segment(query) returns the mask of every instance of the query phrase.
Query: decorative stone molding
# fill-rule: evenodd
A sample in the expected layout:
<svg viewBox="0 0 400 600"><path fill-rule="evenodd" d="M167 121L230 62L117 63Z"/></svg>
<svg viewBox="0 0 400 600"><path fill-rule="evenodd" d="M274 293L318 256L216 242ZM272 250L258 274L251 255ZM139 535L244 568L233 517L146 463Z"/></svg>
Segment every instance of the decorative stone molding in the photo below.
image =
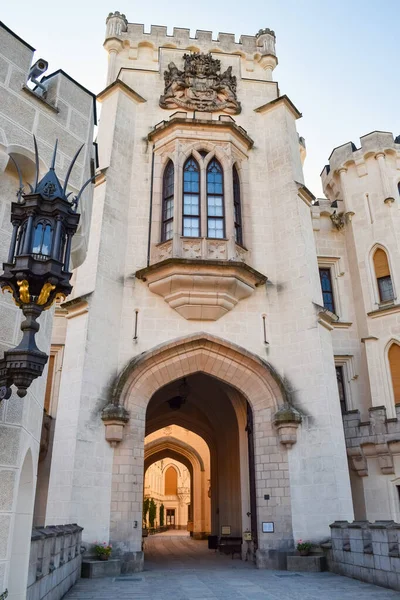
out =
<svg viewBox="0 0 400 600"><path fill-rule="evenodd" d="M113 448L123 439L123 433L124 427L129 420L129 412L122 406L110 403L103 409L101 417L105 425L105 438Z"/></svg>
<svg viewBox="0 0 400 600"><path fill-rule="evenodd" d="M396 418L388 420L385 406L369 408L370 420L366 422L360 422L360 414L358 410L350 411L343 416L344 429L348 456L351 468L361 477L368 476L368 458L377 458L382 474L391 474L395 473L393 456L400 454L400 405L396 405Z"/></svg>
<svg viewBox="0 0 400 600"><path fill-rule="evenodd" d="M268 278L242 262L221 260L193 260L172 258L150 266L136 272L136 277L147 283L151 291L163 297L167 303L186 319L205 320L216 320L234 308L239 301L250 296L256 287L265 283Z"/></svg>
<svg viewBox="0 0 400 600"><path fill-rule="evenodd" d="M288 404L286 404L277 411L274 416L274 425L277 431L280 442L282 444L288 449L297 442L297 429L302 420L300 413L293 407Z"/></svg>

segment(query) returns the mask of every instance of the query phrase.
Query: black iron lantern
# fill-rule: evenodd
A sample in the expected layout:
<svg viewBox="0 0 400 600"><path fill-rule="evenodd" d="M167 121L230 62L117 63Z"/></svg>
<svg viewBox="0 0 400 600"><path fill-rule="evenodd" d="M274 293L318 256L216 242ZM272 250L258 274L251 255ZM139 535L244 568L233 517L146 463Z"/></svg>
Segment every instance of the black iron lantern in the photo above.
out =
<svg viewBox="0 0 400 600"><path fill-rule="evenodd" d="M36 139L34 138L36 165L36 176L34 185L29 184L30 193L24 194L21 172L15 160L11 157L18 171L20 186L17 195L18 201L11 204L11 220L13 229L7 262L3 264L4 273L0 277L0 287L12 293L14 301L21 309L26 318L21 325L23 336L21 342L16 348L6 351L0 362L0 400L11 396L10 386L14 384L20 397L25 396L32 381L41 375L49 357L36 346L35 336L40 326L36 321L42 312L50 308L57 299L66 298L72 290L70 279L72 274L69 270L72 238L77 229L80 217L77 211L79 201L83 191L93 178L89 179L81 189L78 194L70 199L71 194L67 194L67 188L72 169L83 146L76 153L67 172L63 187L55 172L57 141L55 146L50 171L39 182L39 159Z"/></svg>

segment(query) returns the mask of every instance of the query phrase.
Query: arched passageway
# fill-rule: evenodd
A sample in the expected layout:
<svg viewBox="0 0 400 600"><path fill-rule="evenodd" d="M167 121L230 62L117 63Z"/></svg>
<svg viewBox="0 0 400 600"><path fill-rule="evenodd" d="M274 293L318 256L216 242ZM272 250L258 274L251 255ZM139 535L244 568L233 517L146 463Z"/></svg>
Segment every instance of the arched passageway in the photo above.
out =
<svg viewBox="0 0 400 600"><path fill-rule="evenodd" d="M117 508L111 519L111 539L124 557L125 571L141 569L141 528L127 529L127 523L134 521L141 524L145 459L145 437L167 427L178 426L196 434L204 440L210 450L210 487L211 511L210 530L200 533L244 538L244 532L251 532L252 541L243 543L243 550L256 556L259 566L274 566L276 554L292 547L291 513L289 496L282 500L282 490L288 486L287 450L281 443L273 424L273 416L287 401L282 385L273 370L259 358L238 347L206 334L198 334L161 346L135 359L120 376L113 391L113 401L127 409L131 415L121 443L114 451L114 504ZM280 469L280 476L267 482L257 471L256 464L271 461L275 470ZM131 482L134 501L124 504L121 500L119 485L122 473L127 475L122 480ZM261 522L274 520L279 523L279 532L271 532L269 536L262 535ZM268 504L261 500L267 492L274 499ZM136 450L143 443L143 452ZM274 496L274 488L280 489Z"/></svg>

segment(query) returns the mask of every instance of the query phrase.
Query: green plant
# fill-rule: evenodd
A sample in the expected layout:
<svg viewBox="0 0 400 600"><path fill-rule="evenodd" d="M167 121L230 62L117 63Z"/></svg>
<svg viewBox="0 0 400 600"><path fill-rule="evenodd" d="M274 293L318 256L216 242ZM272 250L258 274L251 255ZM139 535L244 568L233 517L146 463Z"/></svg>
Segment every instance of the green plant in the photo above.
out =
<svg viewBox="0 0 400 600"><path fill-rule="evenodd" d="M97 557L110 557L112 550L112 545L106 542L101 543L95 542L94 549L94 551Z"/></svg>
<svg viewBox="0 0 400 600"><path fill-rule="evenodd" d="M145 527L147 524L147 515L149 511L150 501L150 499L149 498L145 498L143 504L143 523Z"/></svg>
<svg viewBox="0 0 400 600"><path fill-rule="evenodd" d="M307 541L304 542L300 539L297 544L297 551L302 552L308 552L312 549L312 545L313 546L311 542Z"/></svg>
<svg viewBox="0 0 400 600"><path fill-rule="evenodd" d="M151 529L152 527L153 529L156 516L157 508L153 498L151 498L149 505L149 522Z"/></svg>
<svg viewBox="0 0 400 600"><path fill-rule="evenodd" d="M163 503L162 505L161 503L159 513L160 523L160 527L163 527L164 525L164 515L165 511Z"/></svg>

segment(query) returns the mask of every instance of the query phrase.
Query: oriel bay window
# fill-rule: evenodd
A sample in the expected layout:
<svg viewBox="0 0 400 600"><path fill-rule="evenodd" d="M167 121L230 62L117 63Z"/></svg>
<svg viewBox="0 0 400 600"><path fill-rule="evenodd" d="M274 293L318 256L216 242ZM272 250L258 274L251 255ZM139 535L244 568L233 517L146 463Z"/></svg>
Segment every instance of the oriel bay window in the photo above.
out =
<svg viewBox="0 0 400 600"><path fill-rule="evenodd" d="M198 163L192 156L185 162L183 173L183 235L190 237L200 237L200 172Z"/></svg>
<svg viewBox="0 0 400 600"><path fill-rule="evenodd" d="M207 170L207 237L221 239L225 237L224 208L223 172L220 164L216 159L212 159L209 164Z"/></svg>
<svg viewBox="0 0 400 600"><path fill-rule="evenodd" d="M162 216L162 230L161 241L167 241L173 237L173 225L174 203L174 166L171 160L169 161L164 171L163 184Z"/></svg>

